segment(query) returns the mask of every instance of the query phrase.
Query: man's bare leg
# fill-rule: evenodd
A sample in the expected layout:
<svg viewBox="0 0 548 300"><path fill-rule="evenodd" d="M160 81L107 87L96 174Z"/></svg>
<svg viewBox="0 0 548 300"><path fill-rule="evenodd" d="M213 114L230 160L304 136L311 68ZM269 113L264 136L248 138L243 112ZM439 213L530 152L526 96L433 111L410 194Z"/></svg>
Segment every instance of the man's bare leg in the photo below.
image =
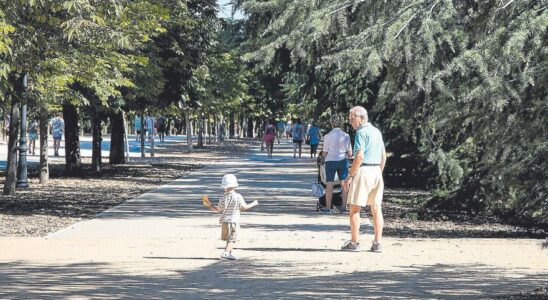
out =
<svg viewBox="0 0 548 300"><path fill-rule="evenodd" d="M380 204L376 204L371 206L371 211L373 219L374 231L374 241L379 244L382 237L384 222L381 205Z"/></svg>
<svg viewBox="0 0 548 300"><path fill-rule="evenodd" d="M357 243L359 242L359 232L361 219L360 218L360 213L361 207L357 205L350 205L350 209L349 216L351 231L351 238L352 242Z"/></svg>

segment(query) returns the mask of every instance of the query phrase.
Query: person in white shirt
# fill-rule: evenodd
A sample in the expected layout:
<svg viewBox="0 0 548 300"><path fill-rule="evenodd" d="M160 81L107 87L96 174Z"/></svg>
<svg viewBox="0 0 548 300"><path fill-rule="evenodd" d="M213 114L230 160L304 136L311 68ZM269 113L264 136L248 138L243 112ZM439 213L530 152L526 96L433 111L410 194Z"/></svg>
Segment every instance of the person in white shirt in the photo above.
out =
<svg viewBox="0 0 548 300"><path fill-rule="evenodd" d="M338 177L341 182L348 177L349 162L348 158L352 155L349 135L340 128L341 124L341 118L337 115L331 115L330 122L333 129L328 134L324 136L324 142L322 151L322 155L325 161L326 189L326 207L322 208L322 212L331 213L331 207L335 174L337 173ZM343 187L342 196L342 202L341 213L346 212L347 190Z"/></svg>

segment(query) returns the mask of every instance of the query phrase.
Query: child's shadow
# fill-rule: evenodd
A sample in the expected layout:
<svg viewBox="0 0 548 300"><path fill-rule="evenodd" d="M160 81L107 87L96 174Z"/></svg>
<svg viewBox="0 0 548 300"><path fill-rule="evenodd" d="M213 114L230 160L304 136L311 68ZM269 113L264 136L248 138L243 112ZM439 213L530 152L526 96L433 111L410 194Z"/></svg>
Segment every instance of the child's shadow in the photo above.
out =
<svg viewBox="0 0 548 300"><path fill-rule="evenodd" d="M238 247L234 249L237 250L249 251L264 252L339 252L342 250L338 249L316 248L252 248ZM225 249L220 247L216 249Z"/></svg>

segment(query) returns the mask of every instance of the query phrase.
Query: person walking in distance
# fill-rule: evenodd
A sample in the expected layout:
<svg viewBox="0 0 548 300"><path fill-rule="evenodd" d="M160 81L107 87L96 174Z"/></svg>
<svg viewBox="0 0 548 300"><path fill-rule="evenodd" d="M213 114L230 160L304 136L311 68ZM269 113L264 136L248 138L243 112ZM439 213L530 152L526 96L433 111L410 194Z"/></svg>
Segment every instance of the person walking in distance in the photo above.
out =
<svg viewBox="0 0 548 300"><path fill-rule="evenodd" d="M157 119L157 125L160 142L164 142L166 129L166 119L163 115L159 115L159 116Z"/></svg>
<svg viewBox="0 0 548 300"><path fill-rule="evenodd" d="M33 120L29 125L28 129L29 137L29 148L28 150L31 155L35 155L36 139L37 141L38 134L38 130L39 126L37 121L35 120Z"/></svg>
<svg viewBox="0 0 548 300"><path fill-rule="evenodd" d="M151 113L148 113L148 115L145 119L145 127L149 142L153 141L156 128L156 121L154 117L152 117Z"/></svg>
<svg viewBox="0 0 548 300"><path fill-rule="evenodd" d="M305 133L305 128L301 123L301 119L297 118L292 128L292 136L293 146L294 158L296 158L297 147L298 148L299 158L301 158L302 150L302 146L303 140Z"/></svg>
<svg viewBox="0 0 548 300"><path fill-rule="evenodd" d="M359 237L360 219L360 210L367 205L371 207L374 229L374 240L370 250L374 252L382 252L381 240L384 223L381 207L384 189L384 185L382 173L386 162L386 153L382 135L378 129L368 122L368 115L366 109L360 106L355 106L350 110L349 117L350 124L356 131L355 140L353 150L354 160L349 171L349 175L343 182L343 188L349 189L348 196L348 203L350 206L350 212L349 216L351 231L351 239L342 246L340 250L349 251L360 251Z"/></svg>
<svg viewBox="0 0 548 300"><path fill-rule="evenodd" d="M317 153L317 149L320 142L321 138L320 128L317 125L316 121L313 121L310 127L307 132L307 141L310 146L310 154L311 158L315 158Z"/></svg>
<svg viewBox="0 0 548 300"><path fill-rule="evenodd" d="M278 138L278 143L279 145L280 141L276 134L275 121L276 120L271 120L270 122L266 124L263 136L263 141L265 145L267 150L267 154L268 158L272 158L273 152L273 147L275 138Z"/></svg>
<svg viewBox="0 0 548 300"><path fill-rule="evenodd" d="M332 130L324 136L324 142L321 154L325 162L326 190L326 207L322 208L322 212L331 213L331 206L333 193L335 174L337 174L340 181L345 180L348 176L349 162L348 158L352 155L349 135L340 128L341 124L341 118L337 115L332 115L330 119ZM346 213L347 197L348 190L344 187L342 190L342 205L339 212Z"/></svg>
<svg viewBox="0 0 548 300"><path fill-rule="evenodd" d="M285 130L286 137L288 141L291 140L291 136L292 128L293 127L292 124L291 120L290 120L286 123L284 131Z"/></svg>
<svg viewBox="0 0 548 300"><path fill-rule="evenodd" d="M136 136L135 140L137 141L140 140L141 136L141 129L142 131L141 124L141 118L139 114L137 113L134 120L134 128Z"/></svg>
<svg viewBox="0 0 548 300"><path fill-rule="evenodd" d="M63 116L62 112L59 112L57 116L51 120L50 125L51 130L53 138L54 145L54 156L59 156L59 151L60 145L64 131L64 123Z"/></svg>

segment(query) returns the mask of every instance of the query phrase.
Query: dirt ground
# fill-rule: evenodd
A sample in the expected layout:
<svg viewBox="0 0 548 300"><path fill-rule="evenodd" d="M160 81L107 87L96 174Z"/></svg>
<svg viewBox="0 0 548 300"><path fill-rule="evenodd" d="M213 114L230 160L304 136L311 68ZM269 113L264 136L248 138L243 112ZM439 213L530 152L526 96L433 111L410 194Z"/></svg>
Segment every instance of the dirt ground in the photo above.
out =
<svg viewBox="0 0 548 300"><path fill-rule="evenodd" d="M63 175L64 165L54 161L50 162L50 179L48 185L39 185L37 164L30 164L29 169L29 188L19 190L12 196L0 195L0 237L41 237L75 223L83 219L91 218L96 214L154 189L163 184L226 158L246 155L256 141L246 140L233 140L212 144L208 144L202 148L195 148L193 152L187 152L184 143L167 143L156 150L155 157L131 158L129 163L121 165L108 165L108 158L103 158L103 169L99 172L91 171L91 158L82 158L84 171L81 177L67 177ZM4 184L5 175L2 170L0 174L0 184Z"/></svg>

